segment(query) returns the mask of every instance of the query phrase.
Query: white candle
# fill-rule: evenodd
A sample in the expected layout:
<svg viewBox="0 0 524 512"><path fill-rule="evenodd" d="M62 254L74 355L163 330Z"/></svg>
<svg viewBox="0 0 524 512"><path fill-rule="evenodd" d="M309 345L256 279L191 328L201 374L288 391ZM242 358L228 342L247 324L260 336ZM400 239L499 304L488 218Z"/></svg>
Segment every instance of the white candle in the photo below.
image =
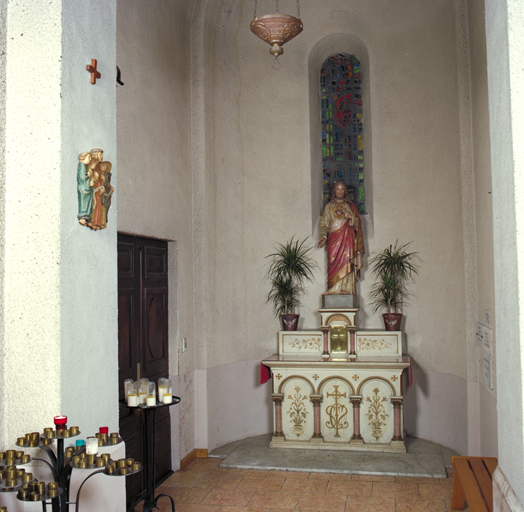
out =
<svg viewBox="0 0 524 512"><path fill-rule="evenodd" d="M90 437L86 439L86 454L88 455L92 454L96 455L98 452L98 440L97 438Z"/></svg>
<svg viewBox="0 0 524 512"><path fill-rule="evenodd" d="M160 386L159 384L158 389L158 399L160 403L162 403L164 394L167 392L167 387L165 386Z"/></svg>
<svg viewBox="0 0 524 512"><path fill-rule="evenodd" d="M167 393L163 395L163 403L167 404L172 403L172 394L167 394Z"/></svg>
<svg viewBox="0 0 524 512"><path fill-rule="evenodd" d="M128 397L128 406L133 407L139 406L138 405L138 396L135 394L129 394Z"/></svg>
<svg viewBox="0 0 524 512"><path fill-rule="evenodd" d="M146 404L146 401L147 395L144 391L144 393L140 392L142 393L139 393L139 403L142 404Z"/></svg>
<svg viewBox="0 0 524 512"><path fill-rule="evenodd" d="M152 406L156 405L156 396L147 396L146 403L147 406Z"/></svg>

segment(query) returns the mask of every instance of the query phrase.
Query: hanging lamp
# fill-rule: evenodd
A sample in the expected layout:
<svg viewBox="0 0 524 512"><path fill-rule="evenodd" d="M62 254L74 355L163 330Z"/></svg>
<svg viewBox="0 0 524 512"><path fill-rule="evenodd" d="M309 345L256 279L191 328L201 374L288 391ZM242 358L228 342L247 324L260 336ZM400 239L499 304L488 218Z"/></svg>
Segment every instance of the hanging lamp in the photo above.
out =
<svg viewBox="0 0 524 512"><path fill-rule="evenodd" d="M250 25L251 31L257 36L266 42L271 46L269 52L276 58L272 65L274 69L278 70L281 67L277 57L284 52L282 47L285 43L301 33L303 29L303 25L300 19L300 9L299 0L296 0L297 6L297 17L279 13L279 0L276 0L276 14L269 14L261 16L257 18L257 0L255 0L255 7L254 18Z"/></svg>

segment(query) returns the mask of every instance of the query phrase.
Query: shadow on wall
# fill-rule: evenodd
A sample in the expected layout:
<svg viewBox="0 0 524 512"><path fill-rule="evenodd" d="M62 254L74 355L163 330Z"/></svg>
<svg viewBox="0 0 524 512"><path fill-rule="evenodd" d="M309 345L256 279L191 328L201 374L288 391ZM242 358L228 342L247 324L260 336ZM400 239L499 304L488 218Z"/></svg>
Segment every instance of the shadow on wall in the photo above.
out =
<svg viewBox="0 0 524 512"><path fill-rule="evenodd" d="M403 380L404 398L404 429L407 434L415 437L419 437L421 431L419 422L420 418L420 406L419 401L422 396L427 398L429 395L429 384L427 375L412 357L412 368L404 372Z"/></svg>

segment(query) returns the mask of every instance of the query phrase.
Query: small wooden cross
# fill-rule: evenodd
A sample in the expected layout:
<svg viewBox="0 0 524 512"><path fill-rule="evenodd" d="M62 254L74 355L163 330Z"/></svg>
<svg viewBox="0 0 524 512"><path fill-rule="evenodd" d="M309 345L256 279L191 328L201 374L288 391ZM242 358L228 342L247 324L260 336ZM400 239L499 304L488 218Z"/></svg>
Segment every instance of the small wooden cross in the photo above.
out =
<svg viewBox="0 0 524 512"><path fill-rule="evenodd" d="M96 84L96 80L97 78L101 78L101 74L97 69L97 62L96 58L91 60L91 65L87 65L86 68L91 74L91 84Z"/></svg>

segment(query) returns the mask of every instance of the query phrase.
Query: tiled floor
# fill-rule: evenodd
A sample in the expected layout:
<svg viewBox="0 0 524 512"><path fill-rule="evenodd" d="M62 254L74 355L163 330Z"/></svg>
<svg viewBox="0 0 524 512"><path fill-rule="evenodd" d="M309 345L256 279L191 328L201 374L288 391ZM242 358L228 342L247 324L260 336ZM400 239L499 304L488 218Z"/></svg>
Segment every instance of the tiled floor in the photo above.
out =
<svg viewBox="0 0 524 512"><path fill-rule="evenodd" d="M448 469L448 478L435 478L362 475L351 475L324 473L220 468L221 458L200 458L191 463L186 469L175 473L157 489L157 493L162 492L174 498L177 512L283 512L292 510L332 512L368 512L451 511L450 505L453 476ZM159 502L160 511L165 512L170 510L170 499L162 498ZM135 511L142 510L140 505Z"/></svg>

